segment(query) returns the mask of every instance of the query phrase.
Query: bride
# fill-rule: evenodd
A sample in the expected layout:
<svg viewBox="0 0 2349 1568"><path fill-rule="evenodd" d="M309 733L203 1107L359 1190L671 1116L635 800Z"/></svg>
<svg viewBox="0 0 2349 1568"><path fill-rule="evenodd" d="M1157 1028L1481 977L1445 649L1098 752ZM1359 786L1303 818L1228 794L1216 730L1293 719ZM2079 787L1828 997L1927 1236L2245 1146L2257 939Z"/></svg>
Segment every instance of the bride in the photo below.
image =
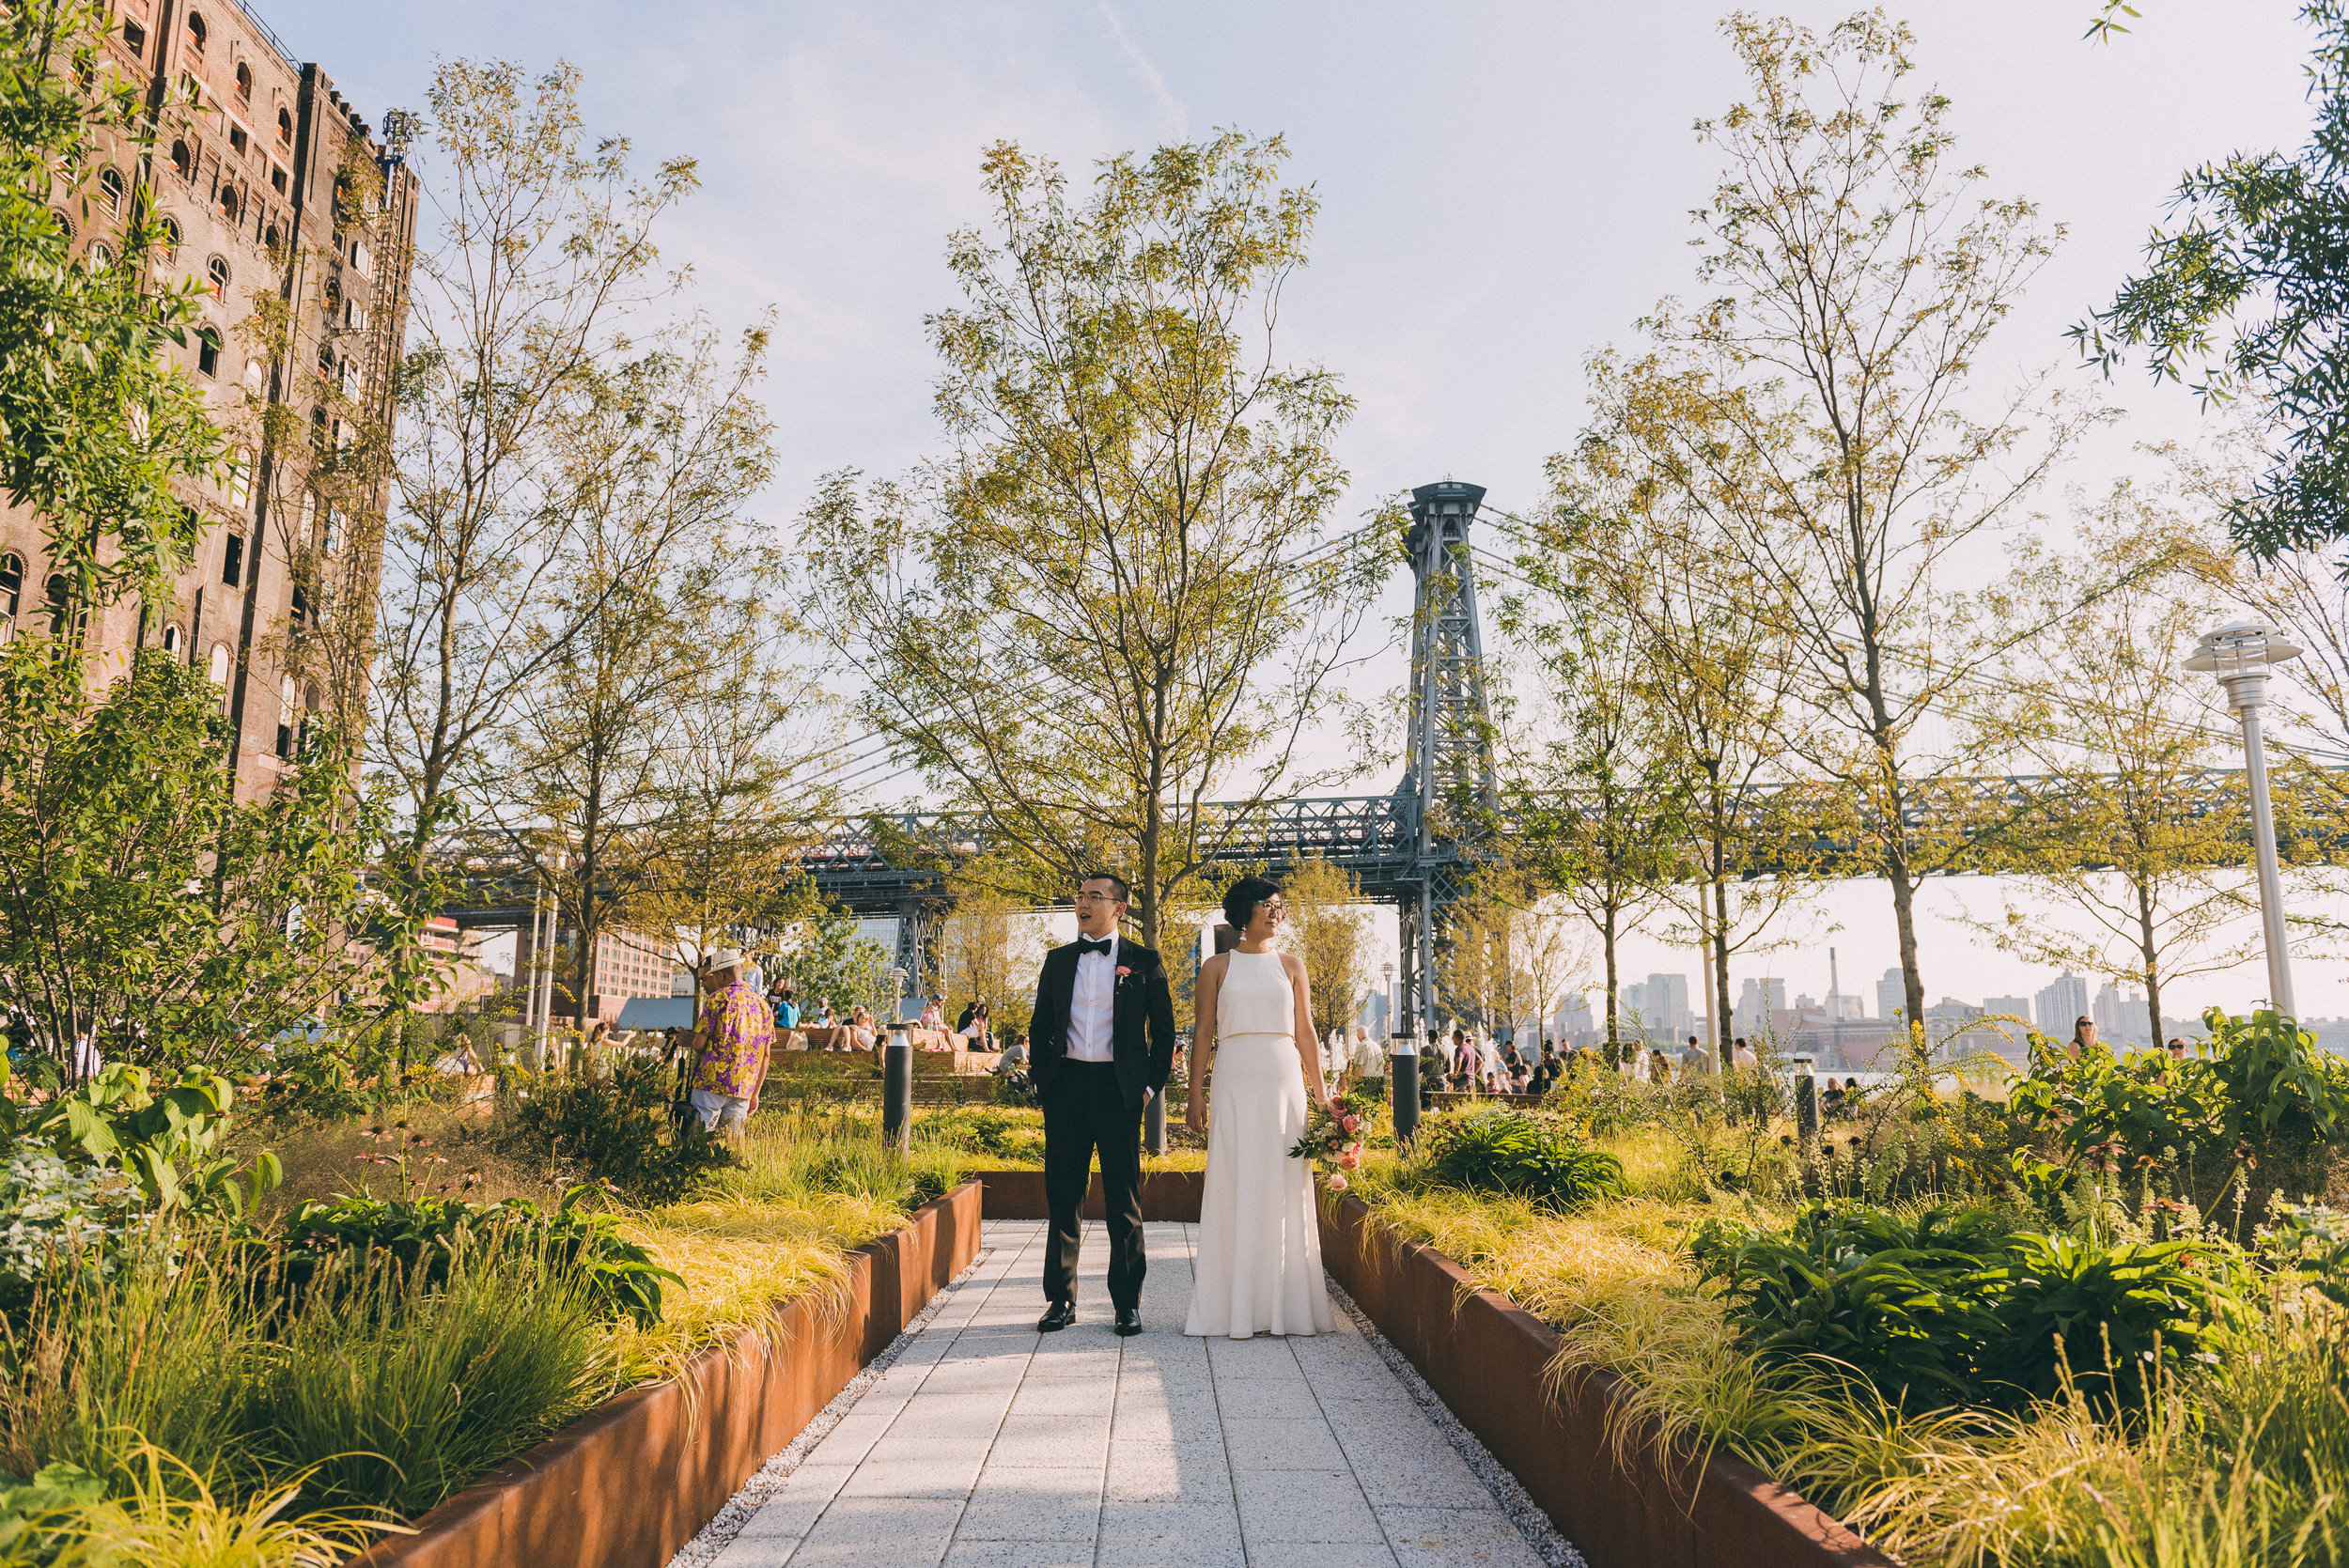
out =
<svg viewBox="0 0 2349 1568"><path fill-rule="evenodd" d="M1311 1168L1287 1152L1305 1131L1308 1085L1315 1102L1331 1110L1310 1010L1309 979L1301 958L1270 949L1286 911L1279 885L1252 876L1237 881L1224 897L1223 913L1241 938L1237 951L1214 955L1201 966L1197 986L1197 1025L1186 1120L1194 1133L1209 1126L1207 1164L1186 1335L1248 1338L1259 1333L1313 1335L1336 1327L1324 1282ZM1214 1117L1207 1120L1211 1072Z"/></svg>

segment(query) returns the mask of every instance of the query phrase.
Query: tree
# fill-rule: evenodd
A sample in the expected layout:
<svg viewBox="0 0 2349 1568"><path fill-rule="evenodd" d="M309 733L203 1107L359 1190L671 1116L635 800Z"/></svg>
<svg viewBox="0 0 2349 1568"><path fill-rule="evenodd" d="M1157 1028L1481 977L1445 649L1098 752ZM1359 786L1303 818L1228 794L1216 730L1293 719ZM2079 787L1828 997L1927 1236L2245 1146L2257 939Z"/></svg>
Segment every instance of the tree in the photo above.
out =
<svg viewBox="0 0 2349 1568"><path fill-rule="evenodd" d="M1358 880L1344 868L1317 856L1297 862L1281 877L1288 915L1283 933L1283 947L1303 959L1312 983L1314 1027L1322 1039L1352 1023L1372 983L1366 909L1361 903Z"/></svg>
<svg viewBox="0 0 2349 1568"><path fill-rule="evenodd" d="M1583 955L1551 898L1515 850L1503 848L1477 868L1448 928L1449 940L1437 956L1447 994L1470 1003L1470 1021L1484 1031L1518 1030L1531 1020L1538 1036L1565 987L1581 967Z"/></svg>
<svg viewBox="0 0 2349 1568"><path fill-rule="evenodd" d="M43 526L49 572L63 581L69 625L132 594L163 591L196 544L200 524L172 486L215 468L223 449L199 389L166 359L164 345L182 344L199 314L197 282L159 287L148 280L149 262L163 233L144 180L135 183L111 261L96 251L73 258L70 208L86 225L94 213L89 191L115 151L133 162L152 150L153 129L141 86L117 75L102 42L112 22L103 7L76 0L29 0L0 11L0 484L11 504L35 509Z"/></svg>
<svg viewBox="0 0 2349 1568"><path fill-rule="evenodd" d="M1950 708L1982 674L2059 618L1959 626L1943 570L1992 539L2048 474L2087 421L2031 381L2002 396L1983 393L1973 374L1988 337L2052 247L2029 204L1972 195L1982 170L1954 166L1947 98L1910 86L1909 31L1870 12L1832 27L1823 41L1795 23L1734 17L1724 24L1750 76L1755 97L1698 130L1731 161L1705 212L1700 277L1716 293L1699 307L1666 302L1643 325L1656 348L1636 361L1603 354L1592 363L1594 404L1704 529L1704 541L1749 580L1797 664L1798 701L1778 737L1804 769L1849 795L1867 858L1890 884L1908 1017L1925 1006L1913 907L1919 881L1971 849L1969 835L1919 809L1929 784L1975 764L1962 738L1928 745L1927 721Z"/></svg>
<svg viewBox="0 0 2349 1568"><path fill-rule="evenodd" d="M1524 565L1535 582L1553 582L1563 568L1580 590L1608 596L1614 615L1636 633L1632 693L1655 720L1666 752L1660 766L1681 775L1688 800L1680 820L1687 833L1693 881L1677 889L1672 901L1692 920L1719 1002L1705 1025L1715 1049L1730 1046L1728 964L1733 954L1768 947L1770 926L1799 895L1804 835L1791 831L1782 774L1783 753L1776 739L1793 699L1796 662L1758 585L1707 540L1703 518L1681 506L1679 493L1608 431L1595 428L1573 450L1549 460L1554 506L1535 533L1541 551Z"/></svg>
<svg viewBox="0 0 2349 1568"><path fill-rule="evenodd" d="M23 1020L42 1079L70 1080L88 1069L85 1039L107 1061L127 1060L166 1072L199 1063L235 1072L257 1068L275 1043L327 1017L352 1022L379 1006L405 1004L426 982L420 968L385 970L357 938L414 933L426 908L392 905L369 890L363 871L386 824L380 805L350 799L348 751L320 731L264 800L240 804L222 757L226 743L217 691L205 676L150 646L93 705L82 703L80 662L35 633L0 647L0 1004Z"/></svg>
<svg viewBox="0 0 2349 1568"><path fill-rule="evenodd" d="M938 984L952 1017L964 1006L980 1001L989 1002L991 1026L998 1036L1026 1032L1033 1013L1035 982L1043 953L1044 934L1034 911L1041 899L1024 889L1029 881L999 858L988 857L959 865L948 881L955 907L941 925L938 944Z"/></svg>
<svg viewBox="0 0 2349 1568"><path fill-rule="evenodd" d="M889 1015L896 1001L890 976L891 954L880 942L860 935L858 919L847 910L825 908L803 884L802 912L784 923L777 938L780 973L793 979L802 1011L829 1001L844 1021L857 1005L870 1008L878 1017Z"/></svg>
<svg viewBox="0 0 2349 1568"><path fill-rule="evenodd" d="M1503 626L1529 638L1541 651L1559 733L1531 754L1510 790L1521 825L1522 865L1593 929L1601 949L1607 1056L1620 1062L1618 942L1658 902L1681 874L1685 800L1652 714L1635 697L1639 658L1631 629L1571 575L1548 579L1560 599L1555 615L1545 619L1538 606L1520 599L1503 607Z"/></svg>
<svg viewBox="0 0 2349 1568"><path fill-rule="evenodd" d="M935 403L953 449L901 486L831 478L810 515L815 594L841 655L867 683L863 713L955 801L985 817L993 837L1069 884L1098 869L1126 877L1142 941L1157 946L1171 910L1222 848L1250 831L1246 807L1332 783L1354 769L1302 771L1300 742L1342 703L1347 645L1389 562L1374 544L1324 549L1323 526L1345 481L1330 444L1353 406L1329 371L1279 364L1274 340L1285 282L1302 263L1315 203L1310 191L1278 187L1283 144L1231 133L1102 163L1089 202L1073 204L1060 169L1005 143L989 148L983 166L997 233L954 235L947 256L966 302L929 321L943 367Z"/></svg>
<svg viewBox="0 0 2349 1568"><path fill-rule="evenodd" d="M2316 132L2297 156L2241 153L2187 172L2171 207L2180 221L2154 232L2146 247L2146 272L2125 281L2111 304L2072 329L2072 338L2109 376L2131 349L2143 349L2155 379L2180 381L2191 373L2206 404L2250 397L2278 442L2249 484L2228 499L2232 530L2238 544L2264 559L2349 537L2349 16L2340 0L2308 0L2299 12L2317 33L2308 90L2317 108ZM2109 9L2094 31L2111 33Z"/></svg>
<svg viewBox="0 0 2349 1568"><path fill-rule="evenodd" d="M428 851L490 769L485 749L510 721L514 707L605 613L607 597L640 591L698 514L692 505L660 505L599 568L600 593L565 579L597 521L595 475L580 463L581 446L609 428L614 386L627 379L644 308L680 287L685 275L660 272L653 225L697 182L691 160L669 160L646 182L630 181L627 141L608 138L588 148L577 104L578 74L567 66L533 82L513 65L453 60L438 70L428 99L439 160L428 183L441 242L414 258L410 349L398 370L394 472L397 513L386 530L369 758L397 786L407 825L390 872L408 882L425 876ZM700 404L701 421L662 432L666 447L680 452L732 439L745 412L740 389ZM764 342L755 337L735 369L746 389ZM688 463L677 472L699 482L708 465Z"/></svg>
<svg viewBox="0 0 2349 1568"><path fill-rule="evenodd" d="M2223 940L2248 909L2243 872L2249 831L2248 800L2240 779L2206 775L2227 759L2229 728L2213 682L2183 668L2200 632L2217 617L2223 564L2203 559L2159 498L2123 480L2089 520L2086 536L2102 560L2061 566L2015 582L2008 597L2054 593L2051 579L2113 576L2126 584L2067 626L2063 637L2038 650L2008 692L1986 707L1979 722L2042 776L2039 808L2008 841L2000 863L2061 911L2048 917L2008 907L2002 923L1974 922L2003 948L2027 959L2145 987L2150 1040L2161 1041L2163 986L2234 966L2260 951L2255 929ZM2148 555L2169 569L2145 571Z"/></svg>

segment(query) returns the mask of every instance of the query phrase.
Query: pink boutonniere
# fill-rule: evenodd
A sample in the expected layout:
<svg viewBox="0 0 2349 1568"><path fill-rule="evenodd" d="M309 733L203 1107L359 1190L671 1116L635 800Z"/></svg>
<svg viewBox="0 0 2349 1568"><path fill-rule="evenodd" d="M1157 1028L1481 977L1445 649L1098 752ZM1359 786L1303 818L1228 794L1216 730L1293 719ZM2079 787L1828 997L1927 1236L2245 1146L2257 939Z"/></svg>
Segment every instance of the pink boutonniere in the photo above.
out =
<svg viewBox="0 0 2349 1568"><path fill-rule="evenodd" d="M1128 966L1118 966L1115 970L1116 977L1121 980L1130 978L1131 970Z"/></svg>

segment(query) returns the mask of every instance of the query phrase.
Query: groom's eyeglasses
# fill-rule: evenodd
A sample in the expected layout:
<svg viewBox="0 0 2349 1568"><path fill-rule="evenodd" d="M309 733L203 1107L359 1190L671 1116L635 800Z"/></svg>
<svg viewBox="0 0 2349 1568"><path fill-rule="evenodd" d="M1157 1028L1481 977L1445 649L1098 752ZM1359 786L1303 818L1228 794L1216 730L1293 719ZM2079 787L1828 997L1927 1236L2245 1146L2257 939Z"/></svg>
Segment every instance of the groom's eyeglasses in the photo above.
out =
<svg viewBox="0 0 2349 1568"><path fill-rule="evenodd" d="M1125 902L1114 895L1085 891L1081 891L1073 895L1073 902L1080 904L1105 902Z"/></svg>

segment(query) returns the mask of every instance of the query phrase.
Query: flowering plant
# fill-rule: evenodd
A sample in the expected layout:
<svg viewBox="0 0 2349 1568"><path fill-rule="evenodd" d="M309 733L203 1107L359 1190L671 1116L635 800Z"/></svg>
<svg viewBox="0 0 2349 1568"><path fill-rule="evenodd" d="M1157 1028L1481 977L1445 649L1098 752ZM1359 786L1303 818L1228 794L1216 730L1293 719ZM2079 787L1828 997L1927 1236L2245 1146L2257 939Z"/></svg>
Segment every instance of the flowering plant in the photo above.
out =
<svg viewBox="0 0 2349 1568"><path fill-rule="evenodd" d="M1361 1121L1356 1112L1341 1101L1334 1114L1317 1108L1310 1110L1305 1132L1287 1153L1290 1158L1323 1159L1332 1161L1339 1169L1330 1173L1327 1185L1332 1192L1345 1191L1348 1184L1344 1172L1360 1168L1363 1147L1358 1137Z"/></svg>

